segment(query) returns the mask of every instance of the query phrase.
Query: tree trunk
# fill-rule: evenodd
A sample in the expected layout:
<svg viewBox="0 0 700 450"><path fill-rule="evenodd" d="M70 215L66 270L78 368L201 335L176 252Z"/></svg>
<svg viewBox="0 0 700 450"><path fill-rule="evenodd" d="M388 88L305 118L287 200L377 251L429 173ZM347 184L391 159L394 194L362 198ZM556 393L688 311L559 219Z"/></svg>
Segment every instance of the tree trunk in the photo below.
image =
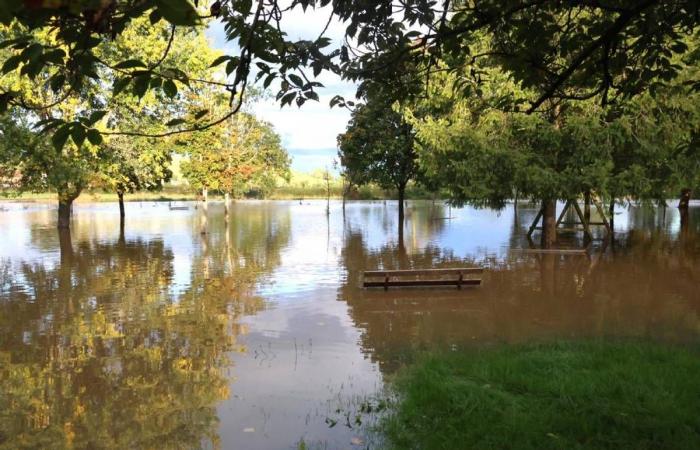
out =
<svg viewBox="0 0 700 450"><path fill-rule="evenodd" d="M584 220L588 226L590 224L591 210L591 192L587 190L584 194Z"/></svg>
<svg viewBox="0 0 700 450"><path fill-rule="evenodd" d="M124 197L124 192L118 191L120 192L117 192L119 204L120 217L123 218L125 217Z"/></svg>
<svg viewBox="0 0 700 450"><path fill-rule="evenodd" d="M330 194L331 196L330 189L330 175L328 171L326 171L327 194L327 205L326 214L330 216Z"/></svg>
<svg viewBox="0 0 700 450"><path fill-rule="evenodd" d="M200 223L200 233L203 234L203 235L207 233L208 217L208 211L207 204L206 201L203 205L201 214Z"/></svg>
<svg viewBox="0 0 700 450"><path fill-rule="evenodd" d="M225 193L224 205L225 209L225 216L226 220L228 220L229 214L230 196L229 192Z"/></svg>
<svg viewBox="0 0 700 450"><path fill-rule="evenodd" d="M70 224L71 210L73 199L67 198L59 198L58 213L58 220L57 227L60 229L70 229Z"/></svg>
<svg viewBox="0 0 700 450"><path fill-rule="evenodd" d="M557 240L556 221L556 200L544 200L542 204L543 210L541 244L542 248L548 249L553 247Z"/></svg>
<svg viewBox="0 0 700 450"><path fill-rule="evenodd" d="M692 193L691 189L687 188L683 188L681 192L681 196L678 207L679 208L681 224L681 232L686 233L689 229L689 205Z"/></svg>
<svg viewBox="0 0 700 450"><path fill-rule="evenodd" d="M404 219L405 212L404 214L405 186L405 185L403 185L398 187L398 220L399 234L401 241L403 237Z"/></svg>
<svg viewBox="0 0 700 450"><path fill-rule="evenodd" d="M73 251L72 244L70 228L58 228L59 238L60 258L61 264L71 264L73 257Z"/></svg>
<svg viewBox="0 0 700 450"><path fill-rule="evenodd" d="M613 198L612 197L609 206L609 222L611 230L611 232L614 232L614 224L615 204L615 199Z"/></svg>
<svg viewBox="0 0 700 450"><path fill-rule="evenodd" d="M123 216L121 221L120 219L120 229L118 243L122 248L126 243L125 236L125 223L123 218Z"/></svg>

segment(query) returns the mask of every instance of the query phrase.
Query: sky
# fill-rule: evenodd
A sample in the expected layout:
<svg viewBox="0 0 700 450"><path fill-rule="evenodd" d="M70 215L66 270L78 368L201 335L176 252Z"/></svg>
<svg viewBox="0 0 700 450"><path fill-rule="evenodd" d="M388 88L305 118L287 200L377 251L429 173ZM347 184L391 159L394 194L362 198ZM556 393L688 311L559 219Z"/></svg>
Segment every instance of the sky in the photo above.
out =
<svg viewBox="0 0 700 450"><path fill-rule="evenodd" d="M337 154L336 138L338 134L344 132L350 116L349 111L338 107L331 109L329 105L330 99L336 95L341 95L347 98L355 95L355 85L344 81L334 74L323 73L315 80L323 83L325 87L318 89L319 102L309 101L299 108L295 105L282 108L273 98L253 105L252 109L256 116L273 124L277 133L281 136L283 145L292 156L292 170L309 172L315 169L327 167L331 170L333 161ZM282 23L283 30L287 31L289 39L316 39L327 23L330 12L329 8L303 12L298 8L286 14ZM206 32L214 47L229 54L238 54L237 47L226 41L223 27L220 22L213 22ZM326 36L332 39L336 48L342 41L344 26L335 20L329 27Z"/></svg>

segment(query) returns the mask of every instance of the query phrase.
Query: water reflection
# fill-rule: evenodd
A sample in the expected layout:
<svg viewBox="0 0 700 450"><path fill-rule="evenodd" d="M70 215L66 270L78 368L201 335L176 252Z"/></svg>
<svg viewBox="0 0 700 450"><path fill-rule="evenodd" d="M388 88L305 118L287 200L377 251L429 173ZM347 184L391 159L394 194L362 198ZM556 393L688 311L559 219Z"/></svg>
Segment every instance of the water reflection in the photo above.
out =
<svg viewBox="0 0 700 450"><path fill-rule="evenodd" d="M679 211L632 207L617 209L615 244L606 246L597 230L590 257L529 254L526 232L537 210L525 205L500 211L449 208L429 202L409 202L404 237L399 240L395 202L350 202L343 215L340 203L332 203L329 216L324 202L244 202L233 205L227 221L221 203L208 206L207 234L200 234L203 209L171 210L165 204L128 203L126 228L120 230L118 212L112 205L76 205L72 234L56 234L52 211L40 205L12 208L0 217L0 319L0 447L153 448L197 448L288 449L301 439L324 448L349 448L358 434L375 449L356 419L364 401L381 390L384 377L414 357L416 350L580 337L636 337L675 341L696 340L700 331L700 298L695 291L700 281L700 208L691 208L690 229L681 233ZM371 269L451 267L481 265L487 268L481 288L458 291L445 289L373 291L360 288L362 271ZM580 234L564 234L561 241L574 247L586 244Z"/></svg>
<svg viewBox="0 0 700 450"><path fill-rule="evenodd" d="M57 244L39 227L32 228L31 243L40 248L59 247L59 261L4 261L0 289L0 440L13 446L99 448L176 448L219 447L217 403L229 397L230 353L246 350L237 338L244 331L239 318L263 310L264 301L253 293L256 279L279 264L279 248L289 236L288 220L271 221L262 211L227 227L216 228L201 240L201 251L192 255L190 278L185 289L173 292L174 254L161 239L128 239L121 233L116 242L86 240L72 241L70 233L57 234Z"/></svg>
<svg viewBox="0 0 700 450"><path fill-rule="evenodd" d="M505 257L475 252L466 256L457 255L448 247L403 245L399 242L373 248L367 245L361 231L350 232L346 237L342 260L348 271L348 282L339 289L338 298L348 303L355 324L362 329L362 342L365 352L386 371L391 372L412 358L416 350L437 349L447 350L459 347L563 338L598 337L629 337L659 340L687 341L697 339L700 328L700 298L696 293L700 280L700 243L696 232L672 235L655 227L628 230L618 234L614 248L598 241L590 255L531 254L520 250L526 245L516 220ZM461 267L479 265L487 267L482 287L464 292L448 289L365 290L361 288L361 273L369 268L400 269L439 267ZM636 212L628 217L632 227L647 223L646 215ZM582 236L571 236L570 244L582 243Z"/></svg>

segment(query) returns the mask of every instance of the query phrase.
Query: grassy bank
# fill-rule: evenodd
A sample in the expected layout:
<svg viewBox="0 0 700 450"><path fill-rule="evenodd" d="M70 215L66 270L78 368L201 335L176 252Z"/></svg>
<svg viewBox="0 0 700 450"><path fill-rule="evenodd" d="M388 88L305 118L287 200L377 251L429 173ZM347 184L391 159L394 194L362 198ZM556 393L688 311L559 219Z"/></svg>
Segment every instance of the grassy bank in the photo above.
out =
<svg viewBox="0 0 700 450"><path fill-rule="evenodd" d="M326 199L327 195L326 185L298 183L281 183L271 195L266 198L271 200ZM198 198L198 193L185 186L168 186L162 190L155 192L139 192L125 195L125 201L171 201L194 200ZM0 201L33 202L57 202L57 196L55 192L33 193L21 193L5 192L0 197ZM353 200L371 200L396 199L396 193L383 190L376 186L363 186L352 192L349 198ZM85 191L78 197L77 202L116 202L118 198L116 193L97 191ZM417 188L412 187L407 190L407 199L422 199L431 198L429 194ZM342 184L331 185L331 199L342 199ZM223 200L223 195L212 191L208 197L213 200Z"/></svg>
<svg viewBox="0 0 700 450"><path fill-rule="evenodd" d="M395 384L400 400L394 413L384 421L382 427L390 444L397 449L685 449L700 449L700 353L695 350L636 343L607 343L586 342L515 347L427 356L398 375Z"/></svg>

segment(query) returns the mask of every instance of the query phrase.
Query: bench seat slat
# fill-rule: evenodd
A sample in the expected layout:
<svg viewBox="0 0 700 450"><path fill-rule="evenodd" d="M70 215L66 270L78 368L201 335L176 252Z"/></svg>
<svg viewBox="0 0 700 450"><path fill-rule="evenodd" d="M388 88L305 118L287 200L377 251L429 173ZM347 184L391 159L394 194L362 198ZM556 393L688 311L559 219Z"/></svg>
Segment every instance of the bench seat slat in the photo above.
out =
<svg viewBox="0 0 700 450"><path fill-rule="evenodd" d="M450 268L446 269L433 269L411 270L396 270L374 271L364 271L364 277L375 277L417 276L455 275L464 274L464 275L471 274L478 274L483 273L483 268Z"/></svg>
<svg viewBox="0 0 700 450"><path fill-rule="evenodd" d="M465 279L460 282L459 280L397 280L385 282L385 281L364 281L364 287L400 287L423 286L459 286L460 284L463 286L476 286L481 284L481 279Z"/></svg>

